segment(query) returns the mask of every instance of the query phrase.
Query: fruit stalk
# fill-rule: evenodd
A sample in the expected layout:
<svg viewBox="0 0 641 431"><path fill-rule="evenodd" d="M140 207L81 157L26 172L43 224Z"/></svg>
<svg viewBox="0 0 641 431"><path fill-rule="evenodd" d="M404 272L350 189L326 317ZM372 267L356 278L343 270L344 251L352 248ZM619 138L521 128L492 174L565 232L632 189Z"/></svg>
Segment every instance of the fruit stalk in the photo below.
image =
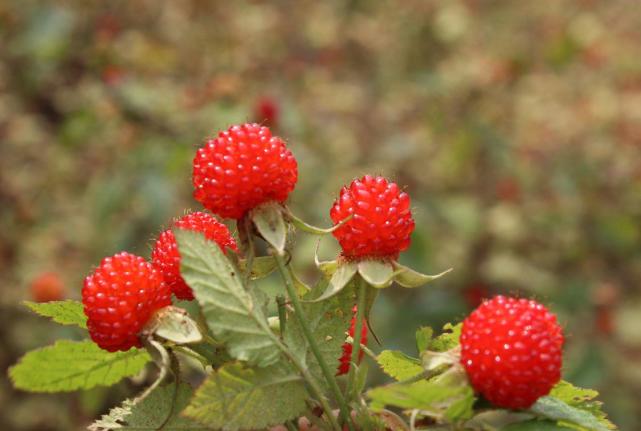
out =
<svg viewBox="0 0 641 431"><path fill-rule="evenodd" d="M356 317L354 329L354 333L350 363L347 381L347 393L349 397L352 397L351 391L354 387L356 374L356 365L358 361L361 348L362 332L364 312L366 305L367 284L359 274L356 278L357 292L357 304Z"/></svg>
<svg viewBox="0 0 641 431"><path fill-rule="evenodd" d="M277 262L279 270L285 284L290 301L294 308L296 318L300 325L314 355L320 366L324 376L339 406L341 419L348 427L350 431L355 431L354 425L352 424L348 406L337 384L334 373L329 367L324 359L316 342L307 321L304 318L304 313L296 292L291 276L285 263L282 255L274 250L274 256ZM332 412L326 410L326 412L331 418Z"/></svg>

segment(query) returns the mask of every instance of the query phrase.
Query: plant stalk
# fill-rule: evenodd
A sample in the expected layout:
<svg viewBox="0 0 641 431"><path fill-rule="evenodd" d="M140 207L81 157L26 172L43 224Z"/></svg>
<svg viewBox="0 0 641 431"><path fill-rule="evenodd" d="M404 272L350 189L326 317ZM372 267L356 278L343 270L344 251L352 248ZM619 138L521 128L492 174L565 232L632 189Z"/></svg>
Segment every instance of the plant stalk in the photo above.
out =
<svg viewBox="0 0 641 431"><path fill-rule="evenodd" d="M350 431L356 431L351 419L350 412L347 404L336 381L334 372L329 367L324 359L316 342L313 334L307 322L304 318L304 312L295 289L292 278L282 256L275 250L274 255L277 263L288 293L289 299L294 308L295 316L301 326L305 337L314 355L320 366L324 376L328 383L331 391L339 406L341 419L348 427ZM333 417L331 410L325 410L330 417Z"/></svg>
<svg viewBox="0 0 641 431"><path fill-rule="evenodd" d="M356 283L357 287L357 307L355 319L351 358L347 381L347 390L348 398L352 396L351 392L355 384L356 372L356 367L361 349L361 345L363 324L363 320L365 312L366 302L367 284L360 275L357 275Z"/></svg>

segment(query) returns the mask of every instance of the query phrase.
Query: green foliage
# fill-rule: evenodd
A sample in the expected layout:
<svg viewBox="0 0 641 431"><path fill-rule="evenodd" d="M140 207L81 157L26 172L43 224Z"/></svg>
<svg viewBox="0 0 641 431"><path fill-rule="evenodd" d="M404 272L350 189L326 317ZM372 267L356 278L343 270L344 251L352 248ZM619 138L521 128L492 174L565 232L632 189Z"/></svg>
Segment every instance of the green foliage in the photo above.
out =
<svg viewBox="0 0 641 431"><path fill-rule="evenodd" d="M392 282L394 275L394 269L390 263L377 260L365 260L358 263L358 272L368 284L376 288L384 288L389 286Z"/></svg>
<svg viewBox="0 0 641 431"><path fill-rule="evenodd" d="M63 392L81 389L89 389L97 385L108 386L116 383L125 377L133 376L142 370L150 358L146 351L133 348L128 351L111 353L101 349L91 341L76 342L67 340L60 340L53 345L29 352L15 365L9 369L9 375L16 388L34 392Z"/></svg>
<svg viewBox="0 0 641 431"><path fill-rule="evenodd" d="M286 365L279 364L265 368L247 368L239 363L225 365L211 374L197 391L189 406L184 410L184 415L209 427L230 431L242 429L262 429L268 426L279 424L299 416L306 408L307 393L302 379Z"/></svg>
<svg viewBox="0 0 641 431"><path fill-rule="evenodd" d="M322 295L314 299L316 301L323 301L341 292L352 280L358 269L356 264L349 262L341 262L333 273L326 288L322 294Z"/></svg>
<svg viewBox="0 0 641 431"><path fill-rule="evenodd" d="M81 302L70 300L66 300L64 301L54 301L42 303L38 303L29 301L23 301L24 305L40 316L48 317L55 322L64 325L75 325L85 329L87 319L84 313L83 306Z"/></svg>
<svg viewBox="0 0 641 431"><path fill-rule="evenodd" d="M177 388L175 384L169 384L157 388L141 401L131 400L124 401L121 406L115 407L89 427L89 431L134 430L154 430L161 429L165 431L204 431L211 428L205 428L200 424L188 418L179 415L189 402L194 391L188 384L180 384Z"/></svg>
<svg viewBox="0 0 641 431"><path fill-rule="evenodd" d="M570 405L559 399L552 396L546 396L539 399L529 410L543 418L557 421L561 425L571 427L581 431L608 431L612 428L590 412Z"/></svg>
<svg viewBox="0 0 641 431"><path fill-rule="evenodd" d="M419 354L428 349L430 345L433 335L434 330L430 327L422 327L417 330L415 334L417 349Z"/></svg>
<svg viewBox="0 0 641 431"><path fill-rule="evenodd" d="M399 381L405 380L416 376L422 373L423 371L420 360L410 357L399 351L385 350L378 355L377 360L384 372L393 378Z"/></svg>
<svg viewBox="0 0 641 431"><path fill-rule="evenodd" d="M607 418L607 416L602 409L602 402L595 400L598 395L597 391L591 389L579 388L566 381L561 381L551 391L550 396L554 397L564 402L573 407L589 412L597 418L605 426L611 429L617 429Z"/></svg>
<svg viewBox="0 0 641 431"><path fill-rule="evenodd" d="M219 248L204 238L202 234L190 231L178 230L175 233L181 256L181 272L186 282L192 289L209 327L215 336L225 343L231 356L255 365L268 366L278 361L280 354L275 336L270 329L262 307L252 291L246 290L241 281L240 274Z"/></svg>
<svg viewBox="0 0 641 431"><path fill-rule="evenodd" d="M462 327L461 323L454 325L447 323L443 328L444 332L440 335L432 340L429 345L429 349L433 351L440 352L444 352L452 349L458 346Z"/></svg>
<svg viewBox="0 0 641 431"><path fill-rule="evenodd" d="M532 420L528 421L522 422L512 424L500 429L502 431L572 431L574 428L569 428L558 424L554 422L546 420Z"/></svg>
<svg viewBox="0 0 641 431"><path fill-rule="evenodd" d="M332 370L337 368L339 359L342 353L342 347L346 338L352 316L353 298L353 290L349 288L343 290L340 294L322 302L311 301L303 302L302 306L304 313L304 317L307 321L324 360ZM298 320L292 316L288 319L284 338L285 342L295 356L297 356L303 365L310 369L313 375L317 376L324 382L320 368L304 335L303 329ZM319 291L312 291L305 299L312 299L313 295L317 295Z"/></svg>

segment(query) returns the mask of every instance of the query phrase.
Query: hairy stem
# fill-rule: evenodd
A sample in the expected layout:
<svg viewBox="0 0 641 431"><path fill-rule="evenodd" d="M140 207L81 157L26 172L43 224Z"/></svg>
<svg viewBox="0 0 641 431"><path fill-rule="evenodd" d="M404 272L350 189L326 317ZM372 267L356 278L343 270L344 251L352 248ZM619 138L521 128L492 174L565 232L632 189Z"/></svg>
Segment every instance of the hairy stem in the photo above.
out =
<svg viewBox="0 0 641 431"><path fill-rule="evenodd" d="M275 251L274 256L276 260L288 293L289 299L294 308L295 316L301 327L304 335L318 363L334 397L339 405L340 413L343 422L346 423L350 431L356 431L351 419L350 412L347 404L336 381L334 371L330 369L323 357L317 344L308 323L305 319L303 310L294 286L292 278L282 256ZM330 417L333 417L331 410L325 410Z"/></svg>
<svg viewBox="0 0 641 431"><path fill-rule="evenodd" d="M356 366L361 350L361 346L363 323L363 318L365 313L366 301L366 295L367 283L357 274L356 285L357 283L357 309L355 319L351 358L347 381L347 393L349 397L352 397L351 391L354 387L356 375Z"/></svg>

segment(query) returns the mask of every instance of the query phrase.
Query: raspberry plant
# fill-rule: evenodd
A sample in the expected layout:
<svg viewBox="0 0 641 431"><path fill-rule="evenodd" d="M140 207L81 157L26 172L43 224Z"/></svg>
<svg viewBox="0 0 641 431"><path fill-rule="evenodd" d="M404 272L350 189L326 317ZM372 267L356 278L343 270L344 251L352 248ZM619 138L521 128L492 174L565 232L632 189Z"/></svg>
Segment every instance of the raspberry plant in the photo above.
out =
<svg viewBox="0 0 641 431"><path fill-rule="evenodd" d="M334 225L326 230L312 226L293 215L284 202L297 183L297 162L283 140L256 123L231 127L197 151L193 165L194 197L213 213L196 212L185 215L158 236L151 261L123 252L107 258L86 278L81 300L25 304L33 311L58 323L88 329L91 340L79 341L61 340L53 345L28 353L8 372L16 388L36 392L63 392L115 384L149 369L152 361L159 371L146 391L114 408L88 427L92 430L231 430L268 429L387 430L569 430L602 431L617 429L604 414L593 390L578 388L560 379L563 335L554 315L536 301L499 297L486 301L460 325L447 325L439 336L426 326L416 332L417 351L412 355L387 349L375 354L367 345L369 316L378 293L385 288L416 288L447 274L425 275L397 262L400 253L408 248L414 226L409 195L384 177L364 176L343 189L329 213ZM296 230L313 235L334 234L343 251L333 262L313 258L321 276L314 286L305 285L291 268L291 246ZM257 287L272 271L280 273L284 293L271 298ZM376 364L393 380L387 385L366 389L368 368ZM237 242L215 215L236 221ZM198 387L191 387L194 371L200 375ZM171 293L183 302L171 302Z"/></svg>

